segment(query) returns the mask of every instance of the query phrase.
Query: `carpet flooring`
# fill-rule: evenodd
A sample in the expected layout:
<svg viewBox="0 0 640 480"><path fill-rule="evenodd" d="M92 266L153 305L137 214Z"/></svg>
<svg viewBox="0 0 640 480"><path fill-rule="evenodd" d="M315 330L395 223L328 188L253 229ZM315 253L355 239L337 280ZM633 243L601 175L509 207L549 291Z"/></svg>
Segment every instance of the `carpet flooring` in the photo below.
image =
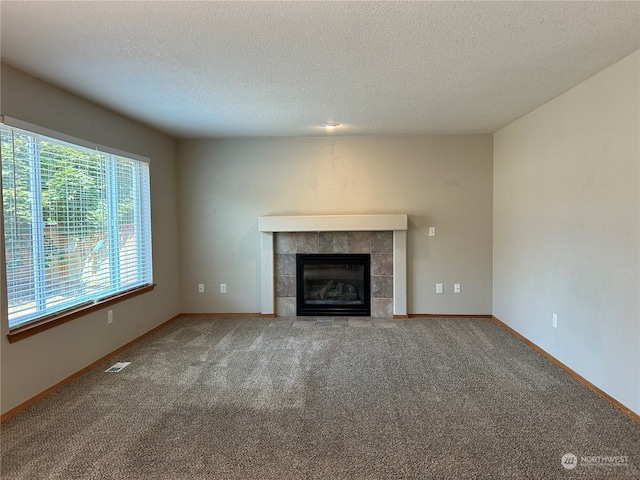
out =
<svg viewBox="0 0 640 480"><path fill-rule="evenodd" d="M640 478L640 425L588 389L493 321L486 319L422 319L374 321L370 319L204 318L187 317L178 319L6 421L1 425L2 479L186 479L529 479ZM116 374L104 371L118 360L132 363Z"/></svg>

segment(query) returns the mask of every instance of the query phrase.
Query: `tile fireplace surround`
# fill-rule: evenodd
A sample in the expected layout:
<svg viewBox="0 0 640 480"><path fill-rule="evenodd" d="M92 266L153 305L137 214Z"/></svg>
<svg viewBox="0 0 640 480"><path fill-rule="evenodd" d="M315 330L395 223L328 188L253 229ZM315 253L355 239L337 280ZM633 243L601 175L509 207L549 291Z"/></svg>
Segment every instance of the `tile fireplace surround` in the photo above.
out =
<svg viewBox="0 0 640 480"><path fill-rule="evenodd" d="M330 215L308 216L263 216L259 218L259 229L261 233L262 297L261 313L266 316L295 314L295 298L280 296L276 307L276 255L283 261L287 261L286 255L298 253L324 253L329 249L333 250L326 253L346 253L348 249L356 250L347 253L383 253L388 251L388 236L387 232L391 232L392 242L391 251L393 268L392 293L391 298L372 298L372 316L381 316L392 315L399 318L407 317L406 284L407 247L406 239L408 220L405 214L384 215ZM280 273L286 273L286 267L279 265ZM280 285L280 291L288 286ZM381 297L390 296L383 293Z"/></svg>

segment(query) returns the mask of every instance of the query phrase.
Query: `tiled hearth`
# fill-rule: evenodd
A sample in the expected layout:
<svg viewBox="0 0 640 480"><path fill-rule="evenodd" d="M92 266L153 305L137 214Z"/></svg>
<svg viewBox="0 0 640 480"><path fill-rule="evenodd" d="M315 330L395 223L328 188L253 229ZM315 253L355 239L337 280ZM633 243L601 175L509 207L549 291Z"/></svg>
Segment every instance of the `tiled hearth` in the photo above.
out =
<svg viewBox="0 0 640 480"><path fill-rule="evenodd" d="M338 327L361 328L398 328L397 322L392 318L350 317L323 317L280 317L271 321L268 326L285 327Z"/></svg>
<svg viewBox="0 0 640 480"><path fill-rule="evenodd" d="M356 232L280 232L274 234L275 268L275 305L276 315L287 317L296 315L296 253L311 254L321 253L334 254L350 253L357 254L365 253L371 255L371 317L393 317L393 233L389 231L380 231L368 232L358 231Z"/></svg>

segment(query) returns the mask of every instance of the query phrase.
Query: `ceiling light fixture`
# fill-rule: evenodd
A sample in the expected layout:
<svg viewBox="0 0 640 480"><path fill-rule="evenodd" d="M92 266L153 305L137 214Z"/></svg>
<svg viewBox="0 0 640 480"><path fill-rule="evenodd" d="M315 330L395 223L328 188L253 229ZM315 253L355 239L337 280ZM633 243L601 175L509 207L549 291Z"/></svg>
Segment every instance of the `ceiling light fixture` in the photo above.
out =
<svg viewBox="0 0 640 480"><path fill-rule="evenodd" d="M340 125L337 123L323 123L319 125L327 129L334 129Z"/></svg>

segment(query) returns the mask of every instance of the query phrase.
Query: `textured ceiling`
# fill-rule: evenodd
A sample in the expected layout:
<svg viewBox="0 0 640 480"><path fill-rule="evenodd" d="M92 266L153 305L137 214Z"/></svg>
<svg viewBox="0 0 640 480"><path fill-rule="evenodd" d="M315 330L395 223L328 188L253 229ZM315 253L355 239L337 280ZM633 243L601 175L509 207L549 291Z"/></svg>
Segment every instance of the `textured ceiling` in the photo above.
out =
<svg viewBox="0 0 640 480"><path fill-rule="evenodd" d="M265 136L325 134L318 124L335 121L342 125L333 135L492 133L640 48L640 2L326 2L242 2L142 1L29 2L1 0L1 60L17 68L137 120L179 137Z"/></svg>

